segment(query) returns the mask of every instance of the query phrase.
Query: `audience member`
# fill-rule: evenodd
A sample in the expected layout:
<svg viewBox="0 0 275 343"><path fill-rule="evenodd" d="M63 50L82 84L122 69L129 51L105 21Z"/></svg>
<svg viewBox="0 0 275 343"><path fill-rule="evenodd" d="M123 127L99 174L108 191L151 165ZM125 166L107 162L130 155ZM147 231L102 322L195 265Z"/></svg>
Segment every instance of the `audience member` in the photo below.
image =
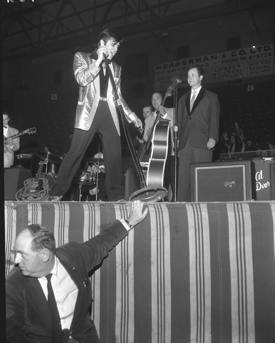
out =
<svg viewBox="0 0 275 343"><path fill-rule="evenodd" d="M243 143L239 136L235 134L232 133L230 137L230 141L228 147L228 153L231 153L242 152L243 147Z"/></svg>
<svg viewBox="0 0 275 343"><path fill-rule="evenodd" d="M234 125L235 126L233 132L235 132L239 137L243 137L244 133L243 134L243 129L240 128L238 123L236 121Z"/></svg>
<svg viewBox="0 0 275 343"><path fill-rule="evenodd" d="M253 143L251 139L248 139L245 144L245 151L256 151L257 149L256 145Z"/></svg>
<svg viewBox="0 0 275 343"><path fill-rule="evenodd" d="M104 231L82 244L72 242L56 248L55 239L51 231L37 224L28 225L18 235L15 242L15 266L6 278L6 338L10 343L21 342L53 342L57 343L68 342L83 342L100 343L97 332L89 313L91 298L90 272L100 265L114 247L127 236L129 231L146 217L148 210L142 202L134 201L131 205L128 220L117 220Z"/></svg>
<svg viewBox="0 0 275 343"><path fill-rule="evenodd" d="M228 133L227 131L223 131L221 137L220 136L219 147L219 152L222 153L228 153L228 146L230 141L229 138Z"/></svg>

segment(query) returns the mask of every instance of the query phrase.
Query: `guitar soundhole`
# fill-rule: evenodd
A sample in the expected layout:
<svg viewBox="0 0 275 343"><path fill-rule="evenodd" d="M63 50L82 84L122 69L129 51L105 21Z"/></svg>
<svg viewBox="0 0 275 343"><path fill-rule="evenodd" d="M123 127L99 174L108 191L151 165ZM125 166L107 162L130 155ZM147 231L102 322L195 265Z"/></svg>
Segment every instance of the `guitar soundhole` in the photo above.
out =
<svg viewBox="0 0 275 343"><path fill-rule="evenodd" d="M38 182L38 184L36 188L37 191L43 190L43 179L39 179Z"/></svg>

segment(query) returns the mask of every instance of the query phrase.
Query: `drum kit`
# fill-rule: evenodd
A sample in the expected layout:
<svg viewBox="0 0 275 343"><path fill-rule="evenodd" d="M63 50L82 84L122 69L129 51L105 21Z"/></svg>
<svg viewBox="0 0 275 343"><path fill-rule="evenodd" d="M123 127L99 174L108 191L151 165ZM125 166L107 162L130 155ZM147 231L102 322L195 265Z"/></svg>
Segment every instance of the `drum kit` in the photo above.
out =
<svg viewBox="0 0 275 343"><path fill-rule="evenodd" d="M98 199L99 185L98 186L99 176L100 173L105 173L103 154L99 153L100 154L96 154L94 158L85 158L82 164L73 180L73 184L77 186L78 190L77 200L79 201L83 200L83 191L88 190L91 196L95 197L95 201L99 200ZM42 174L45 176L50 177L54 183L63 158L56 154L49 151L37 151L33 153L25 153L16 155L17 164L25 167L31 169L33 176L37 175L37 169L42 160L43 162L43 167Z"/></svg>
<svg viewBox="0 0 275 343"><path fill-rule="evenodd" d="M40 161L44 161L43 173L48 174L50 174L55 179L59 168L62 161L62 158L56 154L53 153L49 151L48 152L42 151L36 151L38 152L30 153L25 153L16 155L16 164L31 169L33 176L35 176L36 175L38 166Z"/></svg>
<svg viewBox="0 0 275 343"><path fill-rule="evenodd" d="M90 196L94 196L96 201L98 200L99 186L99 176L101 173L105 173L104 162L103 158L99 157L101 158L93 157L95 158L87 158L85 161L85 166L83 170L81 172L80 176L76 176L74 179L74 183L78 185L78 200L81 201L84 195L84 191L88 189L88 194L86 195L87 201Z"/></svg>

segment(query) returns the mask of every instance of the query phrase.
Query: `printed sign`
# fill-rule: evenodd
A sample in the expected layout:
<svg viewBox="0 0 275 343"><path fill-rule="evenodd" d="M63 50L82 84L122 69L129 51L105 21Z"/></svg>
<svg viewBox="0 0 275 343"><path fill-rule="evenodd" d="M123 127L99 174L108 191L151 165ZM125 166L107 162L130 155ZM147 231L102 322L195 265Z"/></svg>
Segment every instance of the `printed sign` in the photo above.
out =
<svg viewBox="0 0 275 343"><path fill-rule="evenodd" d="M160 90L165 90L171 83L172 78L176 77L182 80L182 85L184 86L188 85L186 80L188 68L190 65L197 64L202 66L205 72L204 79L204 84L254 77L275 74L274 65L274 51L273 44L269 44L267 45L259 46L254 48L240 49L214 54L178 60L171 62L162 63L155 66L155 89Z"/></svg>

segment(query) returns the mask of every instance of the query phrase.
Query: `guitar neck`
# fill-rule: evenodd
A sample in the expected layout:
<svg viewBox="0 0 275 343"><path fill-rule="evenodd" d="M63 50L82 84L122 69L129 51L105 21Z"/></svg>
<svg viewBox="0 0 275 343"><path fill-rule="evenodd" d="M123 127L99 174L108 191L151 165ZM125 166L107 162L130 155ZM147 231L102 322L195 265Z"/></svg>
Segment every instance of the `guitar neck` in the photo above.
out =
<svg viewBox="0 0 275 343"><path fill-rule="evenodd" d="M29 134L36 133L36 128L30 128L32 129L28 129L17 133L13 135L8 137L4 137L4 144L6 143L8 139L14 139L20 136L28 133Z"/></svg>
<svg viewBox="0 0 275 343"><path fill-rule="evenodd" d="M42 160L39 164L39 167L37 172L35 176L35 180L36 182L39 178L42 172L43 167L44 163Z"/></svg>
<svg viewBox="0 0 275 343"><path fill-rule="evenodd" d="M28 130L24 130L26 131L20 132L11 136L5 138L6 141L9 137L9 139L13 139L18 137L28 132Z"/></svg>

